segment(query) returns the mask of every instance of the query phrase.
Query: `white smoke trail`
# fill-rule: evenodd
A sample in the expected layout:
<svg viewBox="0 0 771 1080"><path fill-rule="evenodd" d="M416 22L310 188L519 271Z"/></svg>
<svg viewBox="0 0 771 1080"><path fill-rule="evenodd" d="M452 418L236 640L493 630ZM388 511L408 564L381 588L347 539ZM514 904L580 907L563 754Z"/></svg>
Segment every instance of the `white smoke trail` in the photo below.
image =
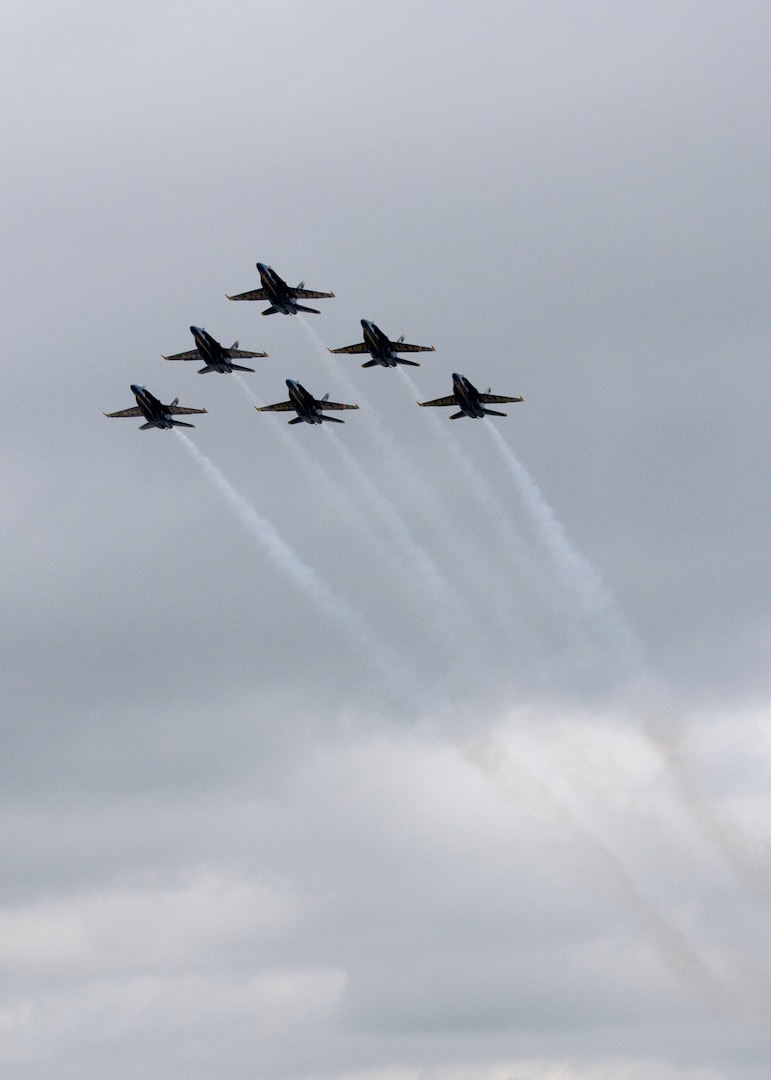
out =
<svg viewBox="0 0 771 1080"><path fill-rule="evenodd" d="M442 440L445 449L453 458L453 468L457 474L463 476L466 487L486 513L495 526L506 545L514 548L521 561L527 560L520 535L512 526L510 519L502 512L500 502L485 478L474 465L472 460L453 437L450 430L453 425L447 423L447 413L443 417L437 416L434 409L427 409L429 423L432 427L438 439ZM417 402L420 397L420 391L407 371L401 366L397 369Z"/></svg>
<svg viewBox="0 0 771 1080"><path fill-rule="evenodd" d="M340 440L335 438L329 426L321 425L335 449L368 498L381 522L385 525L392 537L416 562L421 588L426 586L436 595L446 597L451 587L449 582L440 572L428 552L415 540L406 524L391 503L375 486L362 467ZM317 477L349 514L353 513L360 523L372 527L372 522L355 509L355 505L338 484L330 479L304 444L293 438L287 426L281 424L280 432L294 453L302 459L303 465ZM260 403L251 389L236 373L236 380L243 392L254 405Z"/></svg>
<svg viewBox="0 0 771 1080"><path fill-rule="evenodd" d="M270 522L260 514L234 487L221 472L187 435L175 427L174 432L207 477L245 524L273 561L292 581L309 594L319 608L349 635L357 645L363 649L369 660L377 665L392 680L397 672L403 683L414 691L421 690L419 680L403 659L378 638L360 614L332 590L312 567L308 566L281 536Z"/></svg>
<svg viewBox="0 0 771 1080"><path fill-rule="evenodd" d="M285 446L305 472L312 474L314 483L319 490L326 490L328 497L336 503L338 510L359 527L366 525L365 519L353 502L340 487L323 469L302 439L296 437L296 431L285 423L271 424L272 433L278 431L278 437L282 439ZM253 407L265 404L264 399L258 397L242 377L236 373L233 373L234 380Z"/></svg>
<svg viewBox="0 0 771 1080"><path fill-rule="evenodd" d="M573 545L566 534L563 526L547 502L530 473L521 463L493 424L487 422L485 426L514 479L525 507L532 521L539 538L552 557L563 582L577 598L596 631L611 644L629 675L640 677L645 671L642 650L635 633L594 567Z"/></svg>
<svg viewBox="0 0 771 1080"><path fill-rule="evenodd" d="M703 960L698 951L682 932L643 890L618 854L583 818L567 798L561 794L533 763L518 755L516 761L488 736L459 748L464 757L491 780L505 798L518 803L522 788L528 784L538 794L540 803L575 836L579 843L571 846L568 863L578 880L590 883L592 889L627 913L650 939L664 964L679 981L695 991L714 1014L721 1015L734 1006L721 982ZM523 778L512 775L514 764L523 772Z"/></svg>
<svg viewBox="0 0 771 1080"><path fill-rule="evenodd" d="M424 479L400 443L395 440L391 432L384 428L374 408L367 416L368 427L373 443L378 444L389 467L397 473L401 492L410 496L417 511L425 514L432 523L451 521L451 527L441 530L441 544L452 551L452 557L458 566L473 573L475 598L475 607L480 593L484 593L494 610L498 609L501 598L500 582L489 573L485 560L480 560L478 549L469 543L463 531L455 528L455 515L451 513L436 486ZM298 320L305 334L318 350L327 366L331 367L330 354L312 326L299 314ZM366 401L347 375L339 376L361 403Z"/></svg>
<svg viewBox="0 0 771 1080"><path fill-rule="evenodd" d="M411 557L415 562L418 570L420 586L428 586L440 599L449 596L452 591L451 583L439 570L434 560L428 552L413 536L404 521L388 499L380 492L350 451L329 429L325 429L329 438L348 469L365 492L379 518L394 539Z"/></svg>

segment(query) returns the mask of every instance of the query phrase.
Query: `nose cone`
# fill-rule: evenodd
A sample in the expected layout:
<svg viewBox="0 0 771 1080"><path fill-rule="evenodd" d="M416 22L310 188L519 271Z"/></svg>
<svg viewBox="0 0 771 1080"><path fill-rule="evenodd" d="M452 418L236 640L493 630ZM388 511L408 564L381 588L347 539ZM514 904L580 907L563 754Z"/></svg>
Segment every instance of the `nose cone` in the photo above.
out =
<svg viewBox="0 0 771 1080"><path fill-rule="evenodd" d="M363 329L372 328L373 324L371 320L367 319L361 319L361 325Z"/></svg>
<svg viewBox="0 0 771 1080"><path fill-rule="evenodd" d="M265 264L260 262L256 262L256 267L260 273L268 271L269 267Z"/></svg>
<svg viewBox="0 0 771 1080"><path fill-rule="evenodd" d="M296 388L298 384L297 384L296 380L289 378L285 379L287 387L291 389Z"/></svg>
<svg viewBox="0 0 771 1080"><path fill-rule="evenodd" d="M201 335L203 328L193 325L189 327L190 332L195 336Z"/></svg>
<svg viewBox="0 0 771 1080"><path fill-rule="evenodd" d="M452 374L452 378L454 382L461 382L464 380L464 376L460 373L456 372Z"/></svg>
<svg viewBox="0 0 771 1080"><path fill-rule="evenodd" d="M145 392L145 387L141 385L137 384L132 384L130 388L135 395L140 394Z"/></svg>

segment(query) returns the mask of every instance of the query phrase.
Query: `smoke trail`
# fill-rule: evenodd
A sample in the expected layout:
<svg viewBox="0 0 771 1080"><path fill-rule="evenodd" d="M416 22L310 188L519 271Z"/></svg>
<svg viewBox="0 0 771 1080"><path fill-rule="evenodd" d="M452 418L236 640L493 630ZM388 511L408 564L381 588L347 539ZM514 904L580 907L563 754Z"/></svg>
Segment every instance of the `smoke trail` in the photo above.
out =
<svg viewBox="0 0 771 1080"><path fill-rule="evenodd" d="M380 519L396 542L416 561L419 574L419 582L422 587L428 586L434 594L446 598L451 588L449 581L441 574L431 556L414 538L403 520L391 503L375 486L362 467L340 440L335 438L330 428L322 425L323 430L351 473L365 492ZM329 490L333 491L338 502L343 505L347 513L354 515L360 523L372 527L371 521L365 519L338 485L330 479L304 444L291 436L286 425L280 425L280 432L295 454L302 458L303 465L313 472ZM244 381L236 373L236 379L241 389L253 404L259 404L258 399Z"/></svg>
<svg viewBox="0 0 771 1080"><path fill-rule="evenodd" d="M366 493L380 519L396 541L407 551L417 564L421 586L428 585L433 592L443 598L450 594L452 587L447 578L442 575L432 557L426 550L412 535L406 524L390 502L377 488L346 446L329 429L325 429L328 437L352 474Z"/></svg>
<svg viewBox="0 0 771 1080"><path fill-rule="evenodd" d="M501 596L500 583L489 574L485 560L480 560L478 551L464 537L463 531L455 528L456 516L451 513L435 485L429 484L414 467L414 463L388 430L384 429L374 408L367 418L369 431L373 440L378 443L389 466L397 472L401 491L410 494L415 507L434 524L441 521L450 521L452 526L441 531L441 544L452 549L454 559L464 570L473 572L475 599L475 607L480 593L484 592L492 606L497 610L500 605ZM331 366L330 354L313 328L302 316L298 315L298 321L304 332L318 350L327 366ZM362 404L365 400L347 375L343 375L343 380ZM335 368L336 374L341 369Z"/></svg>
<svg viewBox="0 0 771 1080"><path fill-rule="evenodd" d="M549 505L528 470L522 465L494 425L488 422L485 426L513 476L523 502L541 541L552 557L563 582L575 595L597 631L611 644L630 675L638 677L645 672L645 664L637 637L594 567L574 546L568 538L562 525Z"/></svg>
<svg viewBox="0 0 771 1080"><path fill-rule="evenodd" d="M442 440L445 450L452 454L455 472L463 475L467 487L495 525L501 537L508 546L514 547L519 558L525 562L527 557L520 536L502 511L499 500L468 454L464 452L449 430L452 426L442 422L433 409L428 409L428 422L432 427L437 437ZM422 394L407 371L401 365L397 370L409 388L417 401Z"/></svg>
<svg viewBox="0 0 771 1080"><path fill-rule="evenodd" d="M340 512L346 515L358 528L366 525L365 519L355 504L323 469L301 438L293 438L294 428L289 428L286 423L271 424L272 433L278 430L280 438L284 441L284 445L295 458L302 470L313 475L313 481L317 488L326 489L330 498L334 499ZM238 373L233 372L234 381L246 398L253 405L265 404L265 400L261 400Z"/></svg>
<svg viewBox="0 0 771 1080"><path fill-rule="evenodd" d="M307 565L280 535L270 522L261 515L233 486L224 475L186 435L175 428L174 432L207 477L241 519L278 567L301 588L310 595L318 607L350 636L364 651L370 661L375 663L391 680L398 671L403 683L414 691L420 689L419 681L405 661L376 636L360 614L350 606L329 587L314 569Z"/></svg>
<svg viewBox="0 0 771 1080"><path fill-rule="evenodd" d="M520 758L517 763L538 791L541 801L550 807L555 816L583 839L583 850L573 850L577 874L583 882L589 877L593 890L599 889L604 899L612 895L618 905L627 911L652 940L663 963L678 980L696 990L704 1002L715 1014L724 1015L727 1007L731 1005L724 990L693 947L682 934L641 890L621 860L603 840L579 817L575 811L532 766ZM520 793L520 781L513 782L506 774L501 750L487 740L461 750L466 759L492 782L509 802L514 792Z"/></svg>

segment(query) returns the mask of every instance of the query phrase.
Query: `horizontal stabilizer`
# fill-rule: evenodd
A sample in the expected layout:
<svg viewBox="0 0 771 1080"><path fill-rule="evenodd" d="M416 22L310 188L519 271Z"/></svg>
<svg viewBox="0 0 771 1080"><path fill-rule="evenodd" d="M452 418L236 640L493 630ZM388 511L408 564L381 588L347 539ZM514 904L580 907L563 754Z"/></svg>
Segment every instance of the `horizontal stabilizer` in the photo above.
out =
<svg viewBox="0 0 771 1080"><path fill-rule="evenodd" d="M313 313L320 314L320 310L298 304L296 304L296 310L308 313ZM263 312L264 315L268 312Z"/></svg>
<svg viewBox="0 0 771 1080"><path fill-rule="evenodd" d="M378 361L374 359L371 359L361 365L364 368L370 368L378 365Z"/></svg>
<svg viewBox="0 0 771 1080"><path fill-rule="evenodd" d="M401 358L397 358L397 364L412 366L421 366L419 362L417 362Z"/></svg>
<svg viewBox="0 0 771 1080"><path fill-rule="evenodd" d="M156 426L153 422L147 422L141 425L140 424L139 430L147 430Z"/></svg>
<svg viewBox="0 0 771 1080"><path fill-rule="evenodd" d="M291 425L292 425L304 422L303 417L299 416L296 416L296 417L287 422Z"/></svg>
<svg viewBox="0 0 771 1080"><path fill-rule="evenodd" d="M172 420L171 423L175 426L181 426L189 428L194 428L195 426L193 424L176 420Z"/></svg>
<svg viewBox="0 0 771 1080"><path fill-rule="evenodd" d="M261 313L262 316L271 315L277 313L277 309L272 306L267 307L269 308L264 309Z"/></svg>
<svg viewBox="0 0 771 1080"><path fill-rule="evenodd" d="M232 369L245 372L255 373L255 369L233 363L231 365Z"/></svg>
<svg viewBox="0 0 771 1080"><path fill-rule="evenodd" d="M332 422L343 423L346 422L340 418L322 415L322 421Z"/></svg>
<svg viewBox="0 0 771 1080"><path fill-rule="evenodd" d="M485 415L489 415L500 416L504 417L508 415L507 413L495 410L485 408L484 411Z"/></svg>
<svg viewBox="0 0 771 1080"><path fill-rule="evenodd" d="M449 418L454 420L455 419L461 418L465 415L467 415L462 411L461 411L451 415Z"/></svg>

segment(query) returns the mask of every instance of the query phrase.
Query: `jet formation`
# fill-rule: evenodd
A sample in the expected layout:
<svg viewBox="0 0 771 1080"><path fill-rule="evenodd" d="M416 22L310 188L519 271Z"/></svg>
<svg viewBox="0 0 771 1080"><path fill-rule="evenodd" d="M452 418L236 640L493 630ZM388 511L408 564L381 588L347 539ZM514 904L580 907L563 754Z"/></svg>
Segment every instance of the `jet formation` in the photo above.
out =
<svg viewBox="0 0 771 1080"><path fill-rule="evenodd" d="M262 287L227 298L233 300L268 302L269 306L262 311L262 315L281 313L290 315L305 312L319 314L319 310L297 303L302 298L334 298L335 293L306 290L303 282L292 288L266 263L257 262ZM162 358L169 361L192 361L204 364L198 370L198 374L244 372L255 373L255 369L235 362L242 359L267 357L268 353L240 350L238 340L229 348L223 346L203 327L192 325L190 329L196 348ZM403 335L393 342L371 319L360 319L364 341L347 346L327 350L333 354L368 354L370 358L362 364L363 369L378 366L393 368L399 365L420 366L419 362L403 358L400 353L434 352L436 347L405 343ZM457 372L452 375L453 389L450 395L416 404L420 406L456 407L458 411L451 414L450 419L504 416L508 413L486 407L491 404L522 402L522 397L495 395L489 389L483 394L463 375ZM297 415L287 422L320 425L325 421L343 423L341 418L325 415L330 411L358 409L358 405L330 401L328 393L318 400L297 380L289 378L285 380L289 393L288 400L265 406L254 406L259 412L294 411ZM193 424L174 419L177 415L207 413L206 409L179 407L179 397L166 406L142 385L131 384L137 403L135 407L103 415L110 417L145 417L139 429L183 427L194 427Z"/></svg>

